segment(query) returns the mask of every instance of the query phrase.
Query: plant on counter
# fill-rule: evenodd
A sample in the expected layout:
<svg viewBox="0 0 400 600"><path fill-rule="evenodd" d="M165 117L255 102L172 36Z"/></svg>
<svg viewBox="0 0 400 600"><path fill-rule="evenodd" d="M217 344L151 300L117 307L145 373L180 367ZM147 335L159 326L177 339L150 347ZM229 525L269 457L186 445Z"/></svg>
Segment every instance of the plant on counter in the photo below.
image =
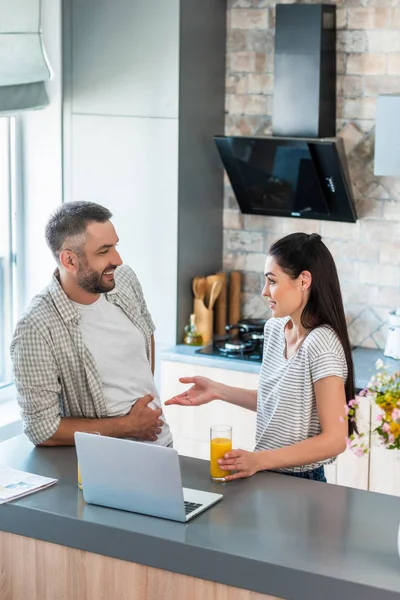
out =
<svg viewBox="0 0 400 600"><path fill-rule="evenodd" d="M368 452L376 439L378 444L390 450L400 450L400 371L392 374L388 373L383 361L379 359L376 363L377 372L368 384L368 387L358 395L365 396L375 405L380 409L376 419L377 426L371 430L371 433L366 433L354 434L346 439L347 447L351 449L357 456L362 456ZM348 407L346 404L346 419L355 419L355 413L359 403L359 399L354 399L349 402Z"/></svg>

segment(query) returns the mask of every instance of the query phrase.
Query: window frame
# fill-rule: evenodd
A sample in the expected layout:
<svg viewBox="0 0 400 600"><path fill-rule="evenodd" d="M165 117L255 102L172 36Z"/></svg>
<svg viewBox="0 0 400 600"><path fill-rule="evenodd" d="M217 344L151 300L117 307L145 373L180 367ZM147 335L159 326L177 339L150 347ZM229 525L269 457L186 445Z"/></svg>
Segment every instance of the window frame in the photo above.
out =
<svg viewBox="0 0 400 600"><path fill-rule="evenodd" d="M9 242L5 260L6 267L4 275L8 289L6 301L8 308L7 313L4 317L6 326L0 328L0 351L3 356L3 365L0 364L0 403L10 397L9 387L13 385L11 363L9 349L18 313L18 300L21 300L21 279L20 266L17 262L17 258L22 254L17 244L23 238L19 234L22 229L22 223L18 223L20 214L22 216L21 206L22 170L20 135L20 123L18 117L11 115L5 115L0 118L7 120L7 138L6 142L8 159L7 172L8 178L7 182L8 192L7 197Z"/></svg>

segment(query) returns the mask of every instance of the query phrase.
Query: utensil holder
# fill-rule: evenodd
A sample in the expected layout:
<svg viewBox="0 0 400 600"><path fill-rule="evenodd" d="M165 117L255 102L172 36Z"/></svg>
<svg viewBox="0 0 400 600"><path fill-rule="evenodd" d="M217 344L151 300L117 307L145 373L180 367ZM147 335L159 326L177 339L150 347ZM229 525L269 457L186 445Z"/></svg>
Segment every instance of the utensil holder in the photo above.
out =
<svg viewBox="0 0 400 600"><path fill-rule="evenodd" d="M193 311L196 316L196 329L201 335L203 339L203 344L208 344L212 338L213 330L213 310L209 310L205 305L203 301L195 297L194 302L194 309Z"/></svg>

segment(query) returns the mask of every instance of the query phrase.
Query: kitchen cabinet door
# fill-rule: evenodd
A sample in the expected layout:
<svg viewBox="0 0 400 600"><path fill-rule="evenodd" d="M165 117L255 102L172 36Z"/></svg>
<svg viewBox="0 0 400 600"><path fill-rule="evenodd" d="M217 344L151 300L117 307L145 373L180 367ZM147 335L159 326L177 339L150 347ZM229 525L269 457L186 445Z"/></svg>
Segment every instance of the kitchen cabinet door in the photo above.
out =
<svg viewBox="0 0 400 600"><path fill-rule="evenodd" d="M372 440L372 448L370 454L370 476L369 489L373 491L398 496L400 496L400 452L393 450L388 450L382 447L377 446L377 441ZM372 406L371 412L372 416L371 420L372 424L372 428L374 428L379 411L376 406Z"/></svg>
<svg viewBox="0 0 400 600"><path fill-rule="evenodd" d="M337 483L337 464L336 462L328 466L327 464L325 467L325 472L326 478L328 483L335 484Z"/></svg>
<svg viewBox="0 0 400 600"><path fill-rule="evenodd" d="M368 489L369 479L369 454L360 458L354 455L353 451L347 450L338 457L336 469L336 483L344 486L366 490ZM368 433L370 431L371 417L370 405L369 400L363 397L358 397L360 404L357 419L359 431Z"/></svg>
<svg viewBox="0 0 400 600"><path fill-rule="evenodd" d="M183 454L203 458L209 458L209 430L211 425L220 423L231 425L233 429L233 447L252 450L254 446L256 419L256 413L218 400L206 405L198 407L164 406L164 412L174 437L174 446ZM237 371L232 371L169 361L161 361L161 396L162 402L190 387L179 382L179 377L197 376L205 376L222 383L247 389L257 389L258 383L258 375Z"/></svg>

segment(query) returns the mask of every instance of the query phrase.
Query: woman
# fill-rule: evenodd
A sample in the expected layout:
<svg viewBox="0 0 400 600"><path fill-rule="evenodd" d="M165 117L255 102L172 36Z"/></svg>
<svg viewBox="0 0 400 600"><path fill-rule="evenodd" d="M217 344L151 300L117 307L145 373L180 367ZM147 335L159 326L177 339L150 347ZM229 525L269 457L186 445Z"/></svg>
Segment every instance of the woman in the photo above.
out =
<svg viewBox="0 0 400 600"><path fill-rule="evenodd" d="M345 450L345 437L355 429L355 423L344 419L344 406L355 396L352 358L339 282L334 260L318 234L295 233L279 240L271 246L266 262L263 295L268 299L273 316L266 324L264 334L264 351L258 391L241 389L220 384L204 377L182 378L181 382L194 384L189 390L165 402L185 406L201 405L219 399L257 412L256 442L254 451L232 450L219 461L221 469L234 472L224 479L229 480L251 476L260 470L272 470L302 478L326 481L323 465L332 462L337 455Z"/></svg>

